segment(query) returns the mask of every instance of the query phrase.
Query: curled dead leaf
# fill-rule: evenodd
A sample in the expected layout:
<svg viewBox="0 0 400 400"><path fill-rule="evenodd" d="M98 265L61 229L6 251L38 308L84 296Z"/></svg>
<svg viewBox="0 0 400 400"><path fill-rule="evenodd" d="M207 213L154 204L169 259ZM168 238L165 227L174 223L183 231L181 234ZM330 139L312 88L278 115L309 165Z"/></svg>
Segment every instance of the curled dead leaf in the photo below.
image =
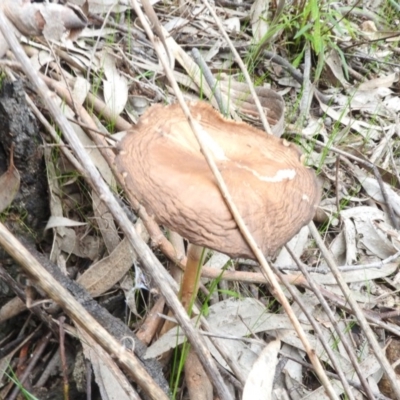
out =
<svg viewBox="0 0 400 400"><path fill-rule="evenodd" d="M13 147L10 154L10 163L9 167L5 173L0 176L0 212L2 212L11 204L15 197L18 192L20 185L20 175L17 169L14 164L13 153Z"/></svg>
<svg viewBox="0 0 400 400"><path fill-rule="evenodd" d="M76 38L85 27L87 23L87 19L83 12L77 7L44 2L45 3L33 3L23 0L3 0L0 6L3 12L12 23L18 32L28 36L43 36L49 40L60 40L66 38L72 39ZM0 57L2 57L8 48L4 38L1 35L0 40Z"/></svg>
<svg viewBox="0 0 400 400"><path fill-rule="evenodd" d="M223 75L220 82L221 86L221 90L230 100L235 106L236 110L245 121L256 124L259 124L259 118L258 111L253 98L250 93L250 89L246 83L237 82ZM284 118L285 104L281 95L270 89L262 87L256 87L255 89L272 130L274 136L280 137L284 130Z"/></svg>

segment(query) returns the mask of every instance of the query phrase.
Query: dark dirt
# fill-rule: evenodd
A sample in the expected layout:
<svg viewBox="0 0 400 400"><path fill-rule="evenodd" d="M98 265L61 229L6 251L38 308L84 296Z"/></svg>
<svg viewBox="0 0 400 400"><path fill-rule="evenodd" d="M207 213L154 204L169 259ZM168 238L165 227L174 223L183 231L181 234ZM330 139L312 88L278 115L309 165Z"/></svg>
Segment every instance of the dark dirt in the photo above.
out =
<svg viewBox="0 0 400 400"><path fill-rule="evenodd" d="M13 202L11 210L16 210L26 227L34 231L42 232L49 216L49 207L46 172L43 155L42 140L36 119L28 107L23 89L23 85L21 81L10 82L4 81L0 91L0 175L6 171L9 162L11 145L14 145L14 163L21 176L21 184L19 192Z"/></svg>
<svg viewBox="0 0 400 400"><path fill-rule="evenodd" d="M10 158L10 152L13 145L14 161L15 165L19 172L21 179L20 189L11 206L4 212L2 221L10 229L49 272L99 321L118 341L130 336L135 342L135 354L160 386L167 393L169 389L160 365L156 360L143 360L142 357L146 349L124 322L110 314L106 309L102 307L80 286L74 281L63 274L59 268L50 262L48 256L37 250L43 237L43 230L50 215L47 177L42 145L43 141L38 124L27 104L25 98L23 83L18 81L12 83L4 81L0 93L0 176L7 170ZM0 307L17 293L19 297L26 301L25 288L19 281L20 269L0 247L0 264L7 273L7 280L11 280L14 289L10 290L9 285L5 284L5 279L0 279ZM12 331L19 330L28 316L24 314L4 323L0 332L0 338ZM57 338L57 330L46 311L39 307L35 307L30 311L54 331ZM43 398L58 398L58 393L54 393L50 390ZM56 308L53 312L60 314L61 310Z"/></svg>

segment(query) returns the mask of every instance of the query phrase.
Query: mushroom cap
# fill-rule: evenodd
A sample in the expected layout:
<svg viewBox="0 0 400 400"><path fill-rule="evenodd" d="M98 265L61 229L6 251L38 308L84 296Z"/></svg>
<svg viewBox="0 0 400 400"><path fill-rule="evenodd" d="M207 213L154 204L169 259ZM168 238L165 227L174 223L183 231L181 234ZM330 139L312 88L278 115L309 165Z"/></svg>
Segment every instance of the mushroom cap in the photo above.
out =
<svg viewBox="0 0 400 400"><path fill-rule="evenodd" d="M216 250L234 257L255 258L253 253L242 236L218 188L214 177L201 151L198 143L178 103L170 106L154 105L141 117L137 126L123 138L119 145L119 153L116 159L117 169L124 175L126 188L159 223L177 232L192 243ZM230 194L252 235L265 255L274 255L278 249L293 237L314 216L320 197L320 190L314 171L303 165L301 152L296 146L243 123L226 119L205 102L188 103L192 115L204 135L207 145L227 185Z"/></svg>

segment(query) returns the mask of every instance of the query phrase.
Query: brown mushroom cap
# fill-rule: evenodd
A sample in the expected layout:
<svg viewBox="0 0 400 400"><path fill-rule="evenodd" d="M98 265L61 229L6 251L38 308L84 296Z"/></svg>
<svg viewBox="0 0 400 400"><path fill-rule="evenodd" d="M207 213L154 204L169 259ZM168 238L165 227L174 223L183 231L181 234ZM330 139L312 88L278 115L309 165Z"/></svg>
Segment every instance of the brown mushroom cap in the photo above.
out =
<svg viewBox="0 0 400 400"><path fill-rule="evenodd" d="M194 244L217 250L233 257L255 257L243 238L216 184L215 179L201 152L195 137L179 105L175 104L170 106L154 105L141 118L138 125L126 135L119 145L120 152L116 159L117 168L125 178L126 187L158 222L177 232ZM209 149L247 226L265 255L272 255L298 232L313 217L320 198L320 190L313 170L302 165L300 150L294 145L265 133L246 124L225 119L206 102L189 103L190 111L205 135Z"/></svg>

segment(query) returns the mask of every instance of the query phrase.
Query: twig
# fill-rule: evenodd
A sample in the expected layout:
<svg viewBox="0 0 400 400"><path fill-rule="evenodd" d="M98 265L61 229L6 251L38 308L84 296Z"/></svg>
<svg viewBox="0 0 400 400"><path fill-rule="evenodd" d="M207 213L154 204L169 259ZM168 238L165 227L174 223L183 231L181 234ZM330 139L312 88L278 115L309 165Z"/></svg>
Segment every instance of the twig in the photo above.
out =
<svg viewBox="0 0 400 400"><path fill-rule="evenodd" d="M303 344L305 350L316 369L316 372L322 383L328 395L332 399L339 399L325 373L323 368L310 343L301 325L293 311L275 276L260 249L245 224L237 208L229 194L228 189L208 149L202 134L195 123L172 72L162 50L160 41L155 37L146 20L136 0L130 0L145 29L148 36L153 43L155 49L161 62L164 67L166 75L174 91L191 128L198 142L208 164L216 180L219 189L240 231L259 262L271 286L271 292L278 300L282 305L292 323L294 328ZM213 10L206 0L203 0L218 23L220 23ZM227 36L225 31L223 36Z"/></svg>
<svg viewBox="0 0 400 400"><path fill-rule="evenodd" d="M72 94L71 88L67 81L66 76L66 71L61 68L59 60L53 48L53 44L46 39L48 38L44 38L50 51L55 61L53 64L57 64L58 70L62 80L63 80L71 98L72 98L72 103L71 108L76 116L77 112L77 106Z"/></svg>
<svg viewBox="0 0 400 400"><path fill-rule="evenodd" d="M234 46L231 41L214 9L207 0L202 0L204 4L207 8L214 19L218 27L224 38L228 44L232 53L242 72L249 87L250 92L253 98L259 114L264 130L269 134L273 134L270 126L267 120L265 113L258 97L254 88L254 86L247 69L242 60L239 54Z"/></svg>
<svg viewBox="0 0 400 400"><path fill-rule="evenodd" d="M266 59L271 61L285 68L291 75L295 80L301 84L303 84L304 78L301 72L295 68L284 58L272 52L264 50L263 55ZM317 94L319 99L324 103L327 104L331 101L331 96L322 93L318 89L314 88L314 94Z"/></svg>
<svg viewBox="0 0 400 400"><path fill-rule="evenodd" d="M337 267L332 255L326 247L320 236L318 231L313 222L308 225L312 235L321 251L337 282L346 300L354 312L359 324L363 330L370 345L381 366L386 373L396 397L400 399L400 389L395 372L383 352L364 314L358 305Z"/></svg>
<svg viewBox="0 0 400 400"><path fill-rule="evenodd" d="M91 67L93 64L93 60L95 56L96 50L98 47L100 40L103 36L102 33L113 9L119 3L115 2L111 4L103 21L102 20L102 25L100 30L101 34L97 35L96 41L92 49L92 51L90 55L90 59L89 66L87 73L87 77L88 81L90 81Z"/></svg>
<svg viewBox="0 0 400 400"><path fill-rule="evenodd" d="M343 55L347 57L360 58L363 60L371 61L371 62L384 65L388 65L392 67L398 68L400 64L396 63L392 63L387 61L383 61L382 59L374 57L369 56L359 52L361 51L358 51L354 53L343 53ZM381 40L384 38L380 38L376 40ZM399 34L395 35L398 36L398 35ZM370 41L366 42L369 43L369 42Z"/></svg>
<svg viewBox="0 0 400 400"><path fill-rule="evenodd" d="M59 347L61 364L62 368L63 382L63 391L64 397L63 395L64 400L69 400L69 387L68 372L68 368L65 351L65 328L64 330L65 316L63 315L59 317Z"/></svg>
<svg viewBox="0 0 400 400"><path fill-rule="evenodd" d="M383 181L380 173L378 169L375 164L368 162L363 162L364 166L366 166L372 170L379 185L383 198L385 204L387 208L387 212L389 216L390 221L393 227L398 230L399 228L399 224L398 220L395 215L391 202L388 195ZM347 159L343 158L342 162L343 161L352 172L354 171L354 165Z"/></svg>
<svg viewBox="0 0 400 400"><path fill-rule="evenodd" d="M359 270L363 269L376 268L381 268L385 265L395 260L400 257L400 251L397 252L391 256L390 256L383 260L368 264L360 265L356 265L344 266L338 267L339 270L343 272L348 271Z"/></svg>
<svg viewBox="0 0 400 400"><path fill-rule="evenodd" d="M109 133L107 132L103 132L98 129L95 129L84 123L71 118L67 118L69 121L81 127L81 128L89 130L99 135L101 135L108 139L114 142L118 142L118 140Z"/></svg>
<svg viewBox="0 0 400 400"><path fill-rule="evenodd" d="M340 195L339 197L340 191L339 175L340 159L340 155L338 155L335 162L335 183L336 201L337 215L340 222L341 222L342 219L340 211Z"/></svg>
<svg viewBox="0 0 400 400"><path fill-rule="evenodd" d="M326 340L319 325L311 313L309 309L305 306L298 293L297 288L296 290L280 271L272 265L272 268L277 276L300 307L303 312L306 316L308 320L311 324L318 338L329 357L333 366L336 370L339 376L342 383L344 389L349 399L355 399L350 387L347 382L343 371L336 358L334 353L329 344ZM289 248L287 245L286 248L289 252Z"/></svg>
<svg viewBox="0 0 400 400"><path fill-rule="evenodd" d="M313 370L313 366L310 364L297 358L293 357L292 356L281 351L280 350L279 354L286 358L291 360L299 364L308 369ZM355 381L350 379L347 379L347 380L351 386L352 386L358 390L362 391L363 389L362 385ZM379 400L392 400L390 399L379 392L373 392L374 399ZM327 375L333 379L339 379L338 375L334 373L327 371Z"/></svg>
<svg viewBox="0 0 400 400"><path fill-rule="evenodd" d="M368 383L359 367L359 364L356 356L351 346L346 337L343 333L334 316L328 304L310 275L304 267L298 257L292 250L288 244L285 248L296 263L306 279L311 289L319 301L337 333L349 357L358 376L367 396L370 400L374 400L374 396ZM341 381L343 384L348 396L353 397L343 372L338 364L334 354L330 350L330 352L327 351L335 368L339 368L337 371ZM321 340L322 335L320 335ZM332 353L333 357L331 357ZM350 391L351 396L349 394Z"/></svg>
<svg viewBox="0 0 400 400"><path fill-rule="evenodd" d="M104 23L105 24L114 28L115 28L124 33L132 36L139 41L144 43L148 46L150 47L150 44L145 35L142 31L133 26L129 26L128 28L124 25L115 22L109 19L104 18L97 14L90 12L89 13L89 18L90 18L97 21L104 26Z"/></svg>
<svg viewBox="0 0 400 400"><path fill-rule="evenodd" d="M390 146L389 144L388 149L390 155L390 159L392 164L392 169L396 177L398 184L400 184L400 175L393 156L393 150L391 144ZM399 116L400 115L396 114L395 119L395 127L397 136L399 136L400 138L400 127Z"/></svg>
<svg viewBox="0 0 400 400"><path fill-rule="evenodd" d="M20 299L24 302L24 308L19 311L21 312L26 310L27 295L26 292L8 273L0 262L0 277L13 291L17 296ZM56 322L40 307L35 306L29 310L34 314L50 328L56 336L58 332L58 326Z"/></svg>
<svg viewBox="0 0 400 400"><path fill-rule="evenodd" d="M374 164L370 162L359 157L353 155L347 152L330 145L328 145L314 138L313 144L321 148L327 149L341 155L362 165L368 169L372 170L373 173L379 184L386 206L388 210L389 217L392 224L395 229L399 229L399 225L396 218L388 196L380 173L378 167ZM308 137L300 132L295 132L300 136L308 140ZM351 169L354 166L350 163L347 163Z"/></svg>
<svg viewBox="0 0 400 400"><path fill-rule="evenodd" d="M396 311L382 312L381 315L382 319L386 319L385 320L393 318L399 317L400 313L400 310L394 310ZM395 294L393 293L388 293L385 297ZM382 295L380 299L383 297Z"/></svg>
<svg viewBox="0 0 400 400"><path fill-rule="evenodd" d="M67 290L56 281L18 240L0 222L0 245L23 267L26 272L47 294L51 298L64 309L67 314L77 323L106 350L117 357L119 362L124 366L143 389L154 400L169 399L166 395L153 380L135 356L124 348L121 344L102 327ZM0 27L3 23L2 18L2 12L0 12Z"/></svg>
<svg viewBox="0 0 400 400"><path fill-rule="evenodd" d="M370 44L374 43L393 38L397 38L400 36L398 32L394 32L396 33L390 33L386 36L380 36L379 38L373 39L369 39L357 41L354 43L350 45L346 46L344 46L342 50L345 51L355 47L358 49L358 48L362 48L364 44ZM374 62L380 62L383 64L389 65L394 67L398 67L398 64L394 63L386 62L375 59ZM357 58L358 54L353 54L353 55L346 53L344 54L352 56ZM366 57L361 57L364 58Z"/></svg>
<svg viewBox="0 0 400 400"><path fill-rule="evenodd" d="M227 111L225 106L223 103L221 92L219 87L215 79L198 49L193 47L192 51L192 55L194 60L199 67L210 89L214 95L218 104L219 109L221 113L225 116L227 115Z"/></svg>
<svg viewBox="0 0 400 400"><path fill-rule="evenodd" d="M303 77L303 86L302 93L300 101L299 110L300 110L299 121L300 126L303 126L304 121L308 116L311 103L313 96L313 86L310 79L311 69L311 51L309 42L307 42L305 52L304 74Z"/></svg>
<svg viewBox="0 0 400 400"><path fill-rule="evenodd" d="M0 11L0 29L17 59L21 64L26 74L37 89L50 112L74 151L76 156L86 171L86 176L89 182L94 188L108 208L128 239L132 247L137 253L148 273L152 276L160 291L165 297L167 302L174 312L180 324L187 334L189 340L204 363L208 365L215 375L221 377L203 339L197 333L174 292L168 282L170 282L169 275L135 230L124 212L115 199L109 188L102 179L99 172L95 167L77 137L71 125L53 99L51 93L37 73L31 66L30 61L22 49L2 11ZM110 340L104 340L100 337L96 337L102 347L114 354L116 354L120 361L129 371L135 375L142 371L142 365L137 366L132 356L124 350L107 332L106 335ZM156 390L156 394L151 390L152 397L158 399L165 398L165 394L160 390ZM99 330L92 333L97 335L99 331L105 331L94 319L88 316L93 323ZM79 321L85 330L88 319ZM59 303L66 307L69 305L62 301ZM229 395L220 397L224 399L230 399ZM147 390L153 389L152 385L148 385ZM68 296L72 297L64 290ZM115 344L115 349L111 344Z"/></svg>
<svg viewBox="0 0 400 400"><path fill-rule="evenodd" d="M8 397L9 400L15 400L20 392L21 388L25 382L33 372L34 368L38 366L36 365L41 361L43 353L47 347L49 343L52 336L51 331L41 338L41 340L37 344L32 356L29 361L29 365L25 368L21 376L17 377L20 384L16 386L12 392Z"/></svg>
<svg viewBox="0 0 400 400"><path fill-rule="evenodd" d="M381 268L385 265L394 261L400 257L400 250L394 254L382 260L367 264L358 264L338 266L337 268L342 272L370 269L373 268ZM308 267L306 264L302 263L303 268L306 268L307 272L314 273L326 274L330 272L330 269L326 267ZM235 260L240 264L253 266L254 267L259 267L259 265L256 261L250 260L240 259ZM298 271L299 269L297 265L285 265L277 267L280 270L285 270ZM249 272L239 271L245 273L253 274L255 273ZM220 279L224 279L223 274ZM239 272L237 271L229 271L232 272Z"/></svg>

